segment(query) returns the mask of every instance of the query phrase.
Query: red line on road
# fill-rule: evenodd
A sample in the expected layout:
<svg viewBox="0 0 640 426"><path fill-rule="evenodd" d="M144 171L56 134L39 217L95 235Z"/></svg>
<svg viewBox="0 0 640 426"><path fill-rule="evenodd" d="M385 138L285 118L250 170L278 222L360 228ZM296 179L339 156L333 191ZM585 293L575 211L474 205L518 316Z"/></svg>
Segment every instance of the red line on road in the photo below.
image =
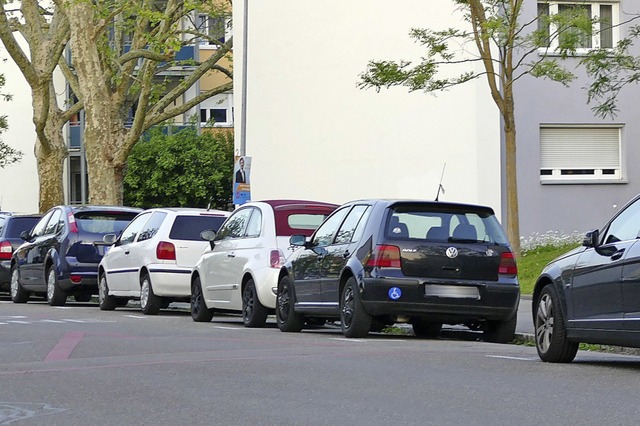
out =
<svg viewBox="0 0 640 426"><path fill-rule="evenodd" d="M54 347L47 355L44 362L64 360L68 359L72 352L84 337L85 333L79 332L68 332L62 337Z"/></svg>

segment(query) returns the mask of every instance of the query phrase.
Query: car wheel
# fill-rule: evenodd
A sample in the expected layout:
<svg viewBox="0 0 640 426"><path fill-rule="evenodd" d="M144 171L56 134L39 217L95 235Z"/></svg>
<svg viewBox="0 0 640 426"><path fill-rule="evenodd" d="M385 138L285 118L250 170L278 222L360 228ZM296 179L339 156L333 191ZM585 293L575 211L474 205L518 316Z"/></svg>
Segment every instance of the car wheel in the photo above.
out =
<svg viewBox="0 0 640 426"><path fill-rule="evenodd" d="M276 320L278 328L284 332L297 332L301 331L305 322L305 318L301 315L295 312L294 305L295 298L290 278L288 276L284 276L279 282L278 284L276 300Z"/></svg>
<svg viewBox="0 0 640 426"><path fill-rule="evenodd" d="M259 301L254 281L250 278L245 285L242 295L243 319L245 327L255 328L264 326L266 322L268 314L267 308L263 306L261 302Z"/></svg>
<svg viewBox="0 0 640 426"><path fill-rule="evenodd" d="M411 324L415 335L420 338L436 338L440 333L442 327L442 323L436 322L427 321L423 319L414 319Z"/></svg>
<svg viewBox="0 0 640 426"><path fill-rule="evenodd" d="M26 303L30 297L30 293L23 288L19 282L19 271L15 266L12 270L10 289L11 298L14 303Z"/></svg>
<svg viewBox="0 0 640 426"><path fill-rule="evenodd" d="M190 306L191 316L194 322L209 322L212 320L214 311L212 309L208 309L205 302L200 280L199 276L194 278L191 288L191 295Z"/></svg>
<svg viewBox="0 0 640 426"><path fill-rule="evenodd" d="M493 343L500 343L505 344L510 342L514 339L517 321L517 314L514 314L513 317L503 321L487 321L486 328L483 334L485 341Z"/></svg>
<svg viewBox="0 0 640 426"><path fill-rule="evenodd" d="M74 300L77 302L85 303L91 301L92 297L93 296L89 293L80 293L74 295Z"/></svg>
<svg viewBox="0 0 640 426"><path fill-rule="evenodd" d="M161 298L155 295L152 288L152 284L148 275L149 274L144 274L141 280L141 290L140 303L142 312L146 315L157 315L160 309L162 301Z"/></svg>
<svg viewBox="0 0 640 426"><path fill-rule="evenodd" d="M355 279L352 277L348 279L342 292L340 307L341 325L343 334L347 337L352 338L361 338L366 336L370 331L372 323L372 316L366 313L362 305L360 292Z"/></svg>
<svg viewBox="0 0 640 426"><path fill-rule="evenodd" d="M115 310L117 305L115 297L110 295L109 294L108 286L106 278L106 274L101 274L98 285L98 290L99 304L100 310L109 311Z"/></svg>
<svg viewBox="0 0 640 426"><path fill-rule="evenodd" d="M66 302L67 296L65 292L59 286L56 275L55 267L52 266L47 272L47 296L48 304L52 306L64 306Z"/></svg>
<svg viewBox="0 0 640 426"><path fill-rule="evenodd" d="M546 362L569 363L575 358L578 349L579 343L569 341L566 336L566 330L563 313L561 309L558 296L555 288L551 285L547 285L542 290L536 302L536 309L534 325L535 327L535 341L538 354L541 359Z"/></svg>

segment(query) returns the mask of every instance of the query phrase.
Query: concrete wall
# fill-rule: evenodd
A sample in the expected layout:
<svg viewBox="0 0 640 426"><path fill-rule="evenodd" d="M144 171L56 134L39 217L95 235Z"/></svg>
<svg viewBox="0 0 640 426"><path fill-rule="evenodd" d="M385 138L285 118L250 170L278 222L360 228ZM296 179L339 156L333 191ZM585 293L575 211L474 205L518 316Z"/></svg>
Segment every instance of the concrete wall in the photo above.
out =
<svg viewBox="0 0 640 426"><path fill-rule="evenodd" d="M434 200L445 162L442 200L480 203L492 206L500 214L501 207L500 148L500 120L483 79L438 94L410 93L404 88L377 91L357 89L356 85L369 60L392 59L418 60L422 51L408 35L412 27L444 28L465 25L450 0L407 0L400 3L390 0L283 0L261 1L247 0L246 155L252 157L252 200L286 197L340 202L367 197L400 197ZM243 0L234 3L234 60L236 144L239 150L242 137L244 47Z"/></svg>
<svg viewBox="0 0 640 426"><path fill-rule="evenodd" d="M36 161L34 150L36 137L32 117L31 91L20 71L10 58L4 47L0 46L0 58L8 60L2 63L0 71L6 77L6 85L0 90L13 95L13 99L8 102L0 101L0 115L6 115L8 119L9 129L4 133L0 137L3 142L13 148L21 151L25 154L20 162L0 169L0 210L27 213L38 212L38 182Z"/></svg>
<svg viewBox="0 0 640 426"><path fill-rule="evenodd" d="M637 104L638 85L627 86L619 98L620 113L614 118L601 119L595 116L587 102L587 92L583 89L589 82L574 60L565 62L566 66L580 77L568 87L546 80L529 77L518 82L516 94L518 135L518 179L521 235L528 237L533 234L553 231L559 234L582 233L589 229L599 228L632 197L640 191L640 169L637 165L640 154L640 111ZM542 184L540 180L540 151L539 132L540 124L622 124L622 167L624 179L620 183L560 184ZM640 2L627 0L621 6L621 16L628 12L635 12ZM525 3L525 14L531 18L536 15L536 3ZM620 31L625 34L625 26Z"/></svg>

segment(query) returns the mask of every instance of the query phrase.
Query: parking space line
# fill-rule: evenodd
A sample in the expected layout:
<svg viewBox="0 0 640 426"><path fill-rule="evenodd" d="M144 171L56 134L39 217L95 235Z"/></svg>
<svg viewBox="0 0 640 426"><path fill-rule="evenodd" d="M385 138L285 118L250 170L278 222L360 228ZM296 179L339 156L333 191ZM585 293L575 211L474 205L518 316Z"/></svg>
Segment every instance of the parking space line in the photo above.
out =
<svg viewBox="0 0 640 426"><path fill-rule="evenodd" d="M246 328L240 327L231 327L219 326L215 326L213 327L218 329L235 330L246 330Z"/></svg>
<svg viewBox="0 0 640 426"><path fill-rule="evenodd" d="M538 358L533 358L517 357L511 356L491 355L486 355L487 357L494 358L505 359L523 361L536 361L537 359Z"/></svg>
<svg viewBox="0 0 640 426"><path fill-rule="evenodd" d="M124 315L122 316L131 318L140 319L144 319L148 318L146 316L130 315Z"/></svg>
<svg viewBox="0 0 640 426"><path fill-rule="evenodd" d="M9 322L7 323L18 324L29 324L31 323L27 321L11 320L6 322Z"/></svg>
<svg viewBox="0 0 640 426"><path fill-rule="evenodd" d="M64 323L64 321L57 320L45 319L44 320L40 320L40 322L53 323Z"/></svg>

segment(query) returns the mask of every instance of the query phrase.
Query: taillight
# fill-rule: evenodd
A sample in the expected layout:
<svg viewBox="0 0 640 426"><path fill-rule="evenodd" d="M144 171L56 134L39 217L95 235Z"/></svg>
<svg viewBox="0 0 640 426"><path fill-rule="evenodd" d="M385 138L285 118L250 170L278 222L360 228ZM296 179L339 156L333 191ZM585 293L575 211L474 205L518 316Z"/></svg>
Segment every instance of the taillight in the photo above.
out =
<svg viewBox="0 0 640 426"><path fill-rule="evenodd" d="M78 227L76 223L75 216L73 215L74 214L70 212L68 213L69 231L73 233L77 233L79 232Z"/></svg>
<svg viewBox="0 0 640 426"><path fill-rule="evenodd" d="M13 250L10 242L8 241L2 241L0 244L0 260L7 260L11 259Z"/></svg>
<svg viewBox="0 0 640 426"><path fill-rule="evenodd" d="M503 252L501 254L500 263L498 269L498 274L511 275L517 275L517 266L513 252Z"/></svg>
<svg viewBox="0 0 640 426"><path fill-rule="evenodd" d="M176 260L175 247L172 243L168 242L159 242L156 249L156 255L159 260Z"/></svg>
<svg viewBox="0 0 640 426"><path fill-rule="evenodd" d="M399 247L390 245L378 245L374 251L371 257L367 262L367 266L371 267L390 268L400 268L401 266L400 252Z"/></svg>
<svg viewBox="0 0 640 426"><path fill-rule="evenodd" d="M270 253L270 267L273 268L280 268L284 265L285 261L284 256L281 250L277 249L279 250L271 250Z"/></svg>
<svg viewBox="0 0 640 426"><path fill-rule="evenodd" d="M70 281L75 284L77 284L81 282L82 280L82 276L78 275L72 275L74 274L70 275Z"/></svg>

